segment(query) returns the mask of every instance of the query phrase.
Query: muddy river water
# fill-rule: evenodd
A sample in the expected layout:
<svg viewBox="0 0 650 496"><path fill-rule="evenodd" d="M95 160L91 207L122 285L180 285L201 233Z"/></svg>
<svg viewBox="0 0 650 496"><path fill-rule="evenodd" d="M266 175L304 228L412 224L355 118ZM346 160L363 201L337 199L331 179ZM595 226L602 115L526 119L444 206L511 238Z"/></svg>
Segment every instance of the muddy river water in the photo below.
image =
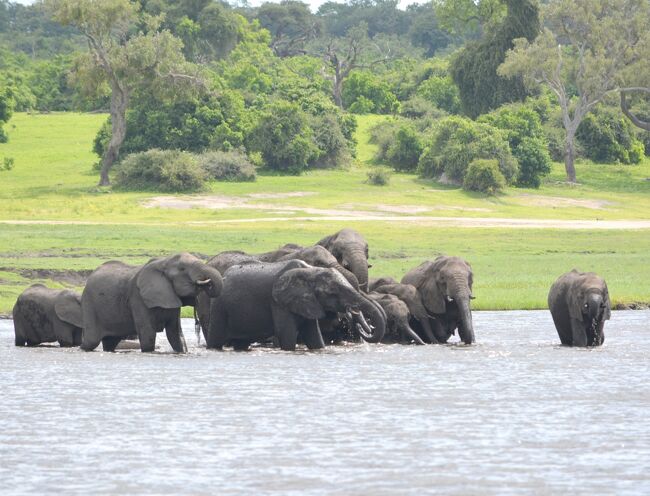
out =
<svg viewBox="0 0 650 496"><path fill-rule="evenodd" d="M548 312L534 312L475 312L476 346L414 346L358 344L315 352L288 353L261 348L248 353L213 352L197 346L192 320L183 321L190 352L183 356L171 354L163 333L158 336L158 352L146 355L136 351L104 353L54 347L15 348L11 320L0 321L0 494L334 494L338 495L449 494L650 494L650 311L614 312L605 329L606 343L596 350L561 348Z"/></svg>

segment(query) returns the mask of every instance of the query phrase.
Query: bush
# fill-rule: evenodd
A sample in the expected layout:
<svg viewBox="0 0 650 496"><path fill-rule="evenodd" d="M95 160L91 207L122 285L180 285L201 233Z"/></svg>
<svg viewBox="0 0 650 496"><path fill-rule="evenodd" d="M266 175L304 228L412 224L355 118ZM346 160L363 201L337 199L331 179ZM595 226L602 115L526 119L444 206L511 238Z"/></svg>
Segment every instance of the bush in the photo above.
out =
<svg viewBox="0 0 650 496"><path fill-rule="evenodd" d="M433 138L429 141L420 157L418 165L418 171L422 177L439 177L444 173L452 181L462 185L467 169L472 161L479 158L486 159L497 159L499 168L507 183L511 183L516 179L518 172L518 165L512 154L507 140L502 131L484 123L477 123L466 118L457 116L450 116L438 122L433 134Z"/></svg>
<svg viewBox="0 0 650 496"><path fill-rule="evenodd" d="M525 137L512 152L519 164L519 174L516 181L516 185L520 187L526 187L539 188L541 184L541 178L549 174L551 170L551 161L546 142L540 138L536 138Z"/></svg>
<svg viewBox="0 0 650 496"><path fill-rule="evenodd" d="M372 73L367 71L353 71L350 75L344 82L342 94L343 106L354 113L378 113L383 114L396 112L400 106L396 96L392 93L388 84L380 79Z"/></svg>
<svg viewBox="0 0 650 496"><path fill-rule="evenodd" d="M0 171L2 170L9 171L13 169L14 167L15 161L13 157L4 157L3 160L2 164L0 167Z"/></svg>
<svg viewBox="0 0 650 496"><path fill-rule="evenodd" d="M391 174L389 170L384 168L375 168L367 173L367 182L372 185L380 186L384 186L389 184Z"/></svg>
<svg viewBox="0 0 650 496"><path fill-rule="evenodd" d="M471 162L467 170L463 184L463 189L471 191L476 191L491 194L495 194L503 190L506 185L506 181L499 169L499 165L497 160L492 160L478 159Z"/></svg>
<svg viewBox="0 0 650 496"><path fill-rule="evenodd" d="M313 133L309 125L307 115L295 104L284 101L278 101L268 106L258 123L251 133L248 144L250 149L261 153L266 166L271 169L296 174L308 168L309 164L319 156L319 150L314 143Z"/></svg>
<svg viewBox="0 0 650 496"><path fill-rule="evenodd" d="M335 115L326 112L325 114L316 116L310 116L309 123L313 133L314 141L318 149L318 154L314 161L314 165L321 167L334 167L349 163L350 159L349 144Z"/></svg>
<svg viewBox="0 0 650 496"><path fill-rule="evenodd" d="M459 114L461 107L459 92L457 87L449 76L442 77L438 76L434 76L421 83L417 90L417 94L433 104L436 107L452 114Z"/></svg>
<svg viewBox="0 0 650 496"><path fill-rule="evenodd" d="M395 135L392 143L388 148L386 157L390 164L398 171L414 171L418 165L418 161L423 149L420 137L416 130L411 125L402 125Z"/></svg>
<svg viewBox="0 0 650 496"><path fill-rule="evenodd" d="M118 165L115 183L118 189L137 190L147 190L151 189L164 192L180 192L200 190L204 186L205 172L198 164L196 157L189 153L173 150L163 150L154 149L129 155Z"/></svg>
<svg viewBox="0 0 650 496"><path fill-rule="evenodd" d="M374 112L375 108L375 104L369 99L362 95L360 95L349 107L348 109L351 113L360 115L367 114Z"/></svg>
<svg viewBox="0 0 650 496"><path fill-rule="evenodd" d="M234 182L248 182L256 180L256 171L254 166L245 154L240 151L229 151L227 152L219 151L203 153L197 157L199 165L206 173L208 178L219 181Z"/></svg>
<svg viewBox="0 0 650 496"><path fill-rule="evenodd" d="M3 123L8 122L11 117L13 112L14 102L10 88L4 88L0 93L0 143L5 143L8 141L8 137L3 129Z"/></svg>
<svg viewBox="0 0 650 496"><path fill-rule="evenodd" d="M577 130L576 137L583 147L585 156L596 162L606 163L611 162L620 162L624 164L635 164L641 161L645 152L643 143L637 139L633 126L628 119L617 110L603 107L589 114L584 118Z"/></svg>
<svg viewBox="0 0 650 496"><path fill-rule="evenodd" d="M374 157L375 160L381 162L388 161L388 153L389 149L394 142L394 138L401 127L402 123L395 120L388 120L379 123L371 128L369 142L377 145L377 151Z"/></svg>

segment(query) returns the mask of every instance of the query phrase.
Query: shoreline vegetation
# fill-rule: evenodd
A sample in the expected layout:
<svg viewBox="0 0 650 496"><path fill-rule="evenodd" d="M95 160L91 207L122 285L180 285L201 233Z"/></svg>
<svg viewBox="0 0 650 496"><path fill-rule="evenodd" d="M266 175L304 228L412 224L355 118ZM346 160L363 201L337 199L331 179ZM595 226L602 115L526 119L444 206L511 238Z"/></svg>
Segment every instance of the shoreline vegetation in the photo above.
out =
<svg viewBox="0 0 650 496"><path fill-rule="evenodd" d="M389 186L376 186L366 183L367 173L375 167L375 146L369 142L369 129L387 116L358 116L357 157L347 169L313 170L298 176L278 176L259 171L255 183L211 183L204 193L189 195L173 195L156 192L119 192L96 188L92 142L106 115L73 113L15 114L5 127L10 142L0 145L0 157L14 157L14 169L0 172L0 281L0 316L8 316L18 294L27 286L38 281L53 287L80 288L86 275L104 261L116 258L137 265L152 257L184 250L206 258L229 248L261 253L289 242L311 245L324 235L347 226L360 230L370 244L371 277L387 276L400 277L417 264L441 254L459 255L468 260L476 273L474 310L544 309L549 287L558 275L574 268L597 272L607 280L615 309L650 307L650 268L646 262L650 247L650 229L620 229L560 228L563 222L629 222L633 228L650 219L650 161L647 157L639 166L577 162L579 185L566 184L563 164L555 163L539 190L510 187L503 195L488 196L403 173L392 173ZM512 219L518 222L536 221L535 227L495 227L488 219Z"/></svg>

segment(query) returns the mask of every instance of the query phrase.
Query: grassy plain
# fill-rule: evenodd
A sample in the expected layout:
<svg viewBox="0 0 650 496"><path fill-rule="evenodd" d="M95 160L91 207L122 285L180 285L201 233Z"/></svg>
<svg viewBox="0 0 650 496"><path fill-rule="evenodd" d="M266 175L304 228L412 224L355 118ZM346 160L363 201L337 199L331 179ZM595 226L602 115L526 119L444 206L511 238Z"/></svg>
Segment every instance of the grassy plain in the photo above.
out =
<svg viewBox="0 0 650 496"><path fill-rule="evenodd" d="M0 173L0 221L10 222L0 224L0 313L9 313L19 291L37 279L54 286L79 284L64 271L90 270L106 259L116 258L139 264L152 256L186 250L208 256L229 248L261 253L290 241L307 245L345 226L356 228L369 239L373 275L399 276L423 260L441 253L462 255L472 263L475 274L475 309L544 308L549 285L559 274L574 267L600 272L607 280L615 303L650 302L650 230L593 230L470 227L433 225L426 218L443 217L578 220L650 220L650 159L637 167L578 163L579 186L565 185L562 164L554 164L553 172L539 190L511 189L500 197L486 197L417 178L411 174L393 174L389 187L377 187L364 183L375 149L368 141L368 128L383 117L367 116L359 120L357 161L347 170L313 171L296 178L261 174L255 183L215 183L209 187L207 204L194 203L205 196L179 195L187 208L145 208L143 203L159 195L153 192L108 192L96 189L97 176L90 166L98 159L91 153L92 139L106 116L68 113L43 115L16 114L6 127L11 141L0 146L0 156L15 157L15 169ZM397 220L376 219L388 215Z"/></svg>

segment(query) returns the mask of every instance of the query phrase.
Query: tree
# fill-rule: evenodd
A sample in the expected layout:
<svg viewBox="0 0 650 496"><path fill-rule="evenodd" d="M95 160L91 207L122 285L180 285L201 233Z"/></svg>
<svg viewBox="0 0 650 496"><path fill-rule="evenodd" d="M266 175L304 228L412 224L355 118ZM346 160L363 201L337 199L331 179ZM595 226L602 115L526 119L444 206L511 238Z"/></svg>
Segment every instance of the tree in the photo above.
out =
<svg viewBox="0 0 650 496"><path fill-rule="evenodd" d="M485 34L481 40L469 43L451 60L450 73L459 90L463 112L467 115L474 118L505 103L524 99L529 94L520 76L504 78L497 74L497 69L505 59L506 52L513 47L513 39L524 38L532 42L538 34L540 29L539 15L536 0L502 0L507 7L507 15L498 25Z"/></svg>
<svg viewBox="0 0 650 496"><path fill-rule="evenodd" d="M576 183L575 158L575 134L584 117L597 105L610 94L627 90L625 83L626 69L644 63L642 57L649 43L650 3L646 0L558 0L545 9L545 18L550 28L546 28L534 42L523 39L515 40L515 46L499 69L499 73L505 75L523 74L528 81L547 85L556 96L560 104L565 135L565 165L568 182Z"/></svg>
<svg viewBox="0 0 650 496"><path fill-rule="evenodd" d="M427 57L433 57L436 51L444 48L450 44L452 40L452 36L446 31L441 28L437 15L431 2L426 4L412 4L407 7L407 12L411 18L411 25L408 33L412 44L425 49Z"/></svg>
<svg viewBox="0 0 650 496"><path fill-rule="evenodd" d="M87 40L89 51L84 57L77 74L79 82L84 88L94 90L106 83L110 89L110 113L112 128L111 138L102 158L99 186L110 185L109 172L117 159L126 134L126 111L135 90L162 95L169 91L170 87L177 84L188 87L203 85L202 79L188 73L195 70L186 61L182 52L182 42L166 30L160 30L160 17L153 17L140 12L139 4L124 0L46 0L46 4L53 14L54 18L65 25L74 25L81 31Z"/></svg>
<svg viewBox="0 0 650 496"><path fill-rule="evenodd" d="M506 11L504 4L501 0L433 0L433 8L442 28L452 35L464 38L475 39L481 38L486 31L488 26L493 26L505 17Z"/></svg>
<svg viewBox="0 0 650 496"><path fill-rule="evenodd" d="M269 30L272 36L271 48L278 57L286 57L306 53L305 44L319 35L321 30L320 20L313 15L306 4L295 0L283 0L280 4L268 2L261 5L257 11L257 17L262 27Z"/></svg>
<svg viewBox="0 0 650 496"><path fill-rule="evenodd" d="M3 88L5 89L0 90L0 143L6 143L8 140L8 138L4 131L2 127L4 123L8 121L11 117L13 110L13 99L10 90L7 88Z"/></svg>

